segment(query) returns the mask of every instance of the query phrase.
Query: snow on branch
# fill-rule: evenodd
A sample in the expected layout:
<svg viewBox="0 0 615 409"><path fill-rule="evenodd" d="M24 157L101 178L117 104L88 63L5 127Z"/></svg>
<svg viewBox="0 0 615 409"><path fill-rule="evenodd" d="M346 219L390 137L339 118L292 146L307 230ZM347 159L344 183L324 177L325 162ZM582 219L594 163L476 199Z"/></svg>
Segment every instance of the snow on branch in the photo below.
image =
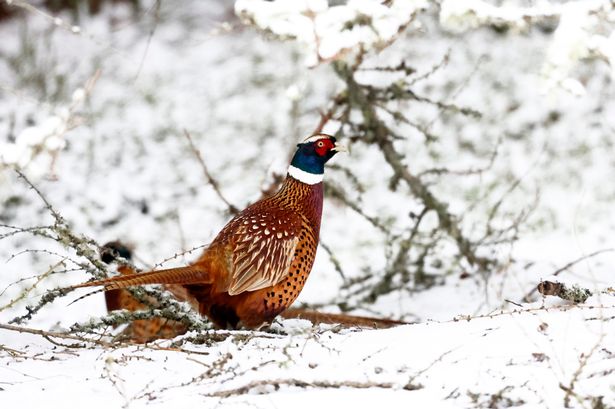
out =
<svg viewBox="0 0 615 409"><path fill-rule="evenodd" d="M417 14L428 7L428 2L424 0L393 0L385 2L374 0L350 0L347 4L330 6L326 0L277 0L273 1L255 0L238 0L235 4L236 14L246 22L267 31L280 38L294 38L307 46L307 65L314 66L321 62L335 60L353 49L382 49L396 38L397 34L412 22Z"/></svg>
<svg viewBox="0 0 615 409"><path fill-rule="evenodd" d="M527 29L532 22L543 20L557 18L561 12L561 5L554 5L547 3L537 5L533 7L517 7L509 5L497 6L492 5L482 0L445 0L441 3L440 12L440 22L442 26L450 31L459 33L487 25L503 26L521 31ZM586 3L593 3L589 1Z"/></svg>
<svg viewBox="0 0 615 409"><path fill-rule="evenodd" d="M484 26L491 26L511 29L517 32L523 31L538 23L555 21L557 25L541 71L545 81L546 89L561 88L575 95L582 95L585 90L583 85L570 74L580 61L589 58L599 58L605 60L610 66L615 77L615 37L612 26L615 21L615 3L609 0L578 0L561 4L541 3L531 7L518 7L509 5L495 6L481 0L444 0L441 4L439 17L441 25L450 31L458 33ZM604 31L610 34L605 37Z"/></svg>
<svg viewBox="0 0 615 409"><path fill-rule="evenodd" d="M49 116L38 124L26 127L15 137L14 141L0 142L0 170L4 167L12 167L23 170L27 170L29 174L41 175L47 172L53 176L55 162L58 155L66 146L66 141L65 137L68 132L81 124L84 120L76 113L84 104L100 74L99 70L86 83L83 88L79 88L73 92L70 105L58 107L51 112ZM47 171L38 158L45 156L50 157L50 163Z"/></svg>
<svg viewBox="0 0 615 409"><path fill-rule="evenodd" d="M610 2L571 2L562 6L559 24L554 33L553 39L548 50L542 73L547 80L548 88L560 87L576 95L583 95L584 87L578 80L571 78L570 74L577 64L584 59L601 57L607 61L611 67L615 67L615 37L612 35L608 38L599 33L605 29L604 23L613 23L615 17L614 4Z"/></svg>

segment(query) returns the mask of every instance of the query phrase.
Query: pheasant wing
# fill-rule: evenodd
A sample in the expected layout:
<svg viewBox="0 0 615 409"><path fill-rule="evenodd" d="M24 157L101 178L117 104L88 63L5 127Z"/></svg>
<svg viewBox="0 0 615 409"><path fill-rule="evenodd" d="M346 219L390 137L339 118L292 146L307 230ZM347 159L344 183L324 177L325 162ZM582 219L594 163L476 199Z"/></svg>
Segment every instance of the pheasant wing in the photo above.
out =
<svg viewBox="0 0 615 409"><path fill-rule="evenodd" d="M277 284L286 277L292 262L296 247L298 243L302 223L299 215L289 210L278 209L277 211L246 213L236 219L231 234L233 235L231 256L229 260L229 270L231 274L230 284L227 290L230 295L234 295L247 291L253 291Z"/></svg>

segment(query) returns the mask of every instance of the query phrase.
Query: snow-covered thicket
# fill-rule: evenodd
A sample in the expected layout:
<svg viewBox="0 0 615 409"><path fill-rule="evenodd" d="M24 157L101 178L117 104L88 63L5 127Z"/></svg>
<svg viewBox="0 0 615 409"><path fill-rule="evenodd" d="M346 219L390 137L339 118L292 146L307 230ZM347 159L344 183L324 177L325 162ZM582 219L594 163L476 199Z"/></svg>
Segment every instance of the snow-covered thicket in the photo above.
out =
<svg viewBox="0 0 615 409"><path fill-rule="evenodd" d="M584 86L571 73L581 60L592 58L603 58L611 67L615 67L615 36L615 10L612 2L607 0L573 1L554 4L543 2L531 7L521 7L506 5L498 7L480 0L459 1L453 0L446 0L441 4L440 22L446 28L455 32L461 32L481 26L492 25L517 31L526 31L534 25L557 23L543 66L542 73L546 78L546 88L561 87L575 94L584 93Z"/></svg>
<svg viewBox="0 0 615 409"><path fill-rule="evenodd" d="M283 1L270 2L247 0L240 0L235 3L235 10L238 16L245 21L282 38L293 38L300 42L307 48L306 63L311 66L337 58L341 55L361 49L367 50L384 48L395 39L398 34L414 21L417 14L428 8L428 2L423 0L414 0L392 1L388 4L376 1L351 0L344 4L329 6L327 0Z"/></svg>
<svg viewBox="0 0 615 409"><path fill-rule="evenodd" d="M0 24L0 290L0 376L2 399L28 406L63 407L66 379L75 387L75 401L92 406L213 406L328 405L337 398L359 407L389 402L392 407L602 407L614 406L612 240L615 160L612 156L615 103L612 81L612 3L603 1L542 2L424 1L240 0L236 2L191 2L182 8L171 2L143 2L139 14L120 4L74 22L69 14L46 16L27 7L24 15ZM315 268L298 302L320 310L390 317L419 323L384 331L347 330L290 319L274 323L274 332L205 331L140 348L112 343L113 329L98 318L105 315L102 297L94 295L68 306L78 295L61 296L50 303L48 290L107 272L97 262L97 244L119 238L133 246L138 267L183 264L192 259L229 218L227 201L239 208L261 196L285 171L288 153L299 139L320 127L350 142L352 154L336 157L325 178L328 187L319 253ZM534 289L543 278L576 284L593 292L582 306L542 297ZM213 190L183 130L188 129L220 191ZM53 218L44 202L12 168L17 165L62 218ZM15 329L6 323L37 305L44 306ZM174 306L165 312L183 312L184 306Z"/></svg>
<svg viewBox="0 0 615 409"><path fill-rule="evenodd" d="M0 167L9 167L13 166L19 169L28 169L29 173L36 176L53 175L53 163L56 157L66 146L65 134L76 125L77 120L74 116L75 110L84 102L86 95L84 90L80 88L73 93L71 107L62 107L38 124L26 127L11 141L3 142L0 146Z"/></svg>

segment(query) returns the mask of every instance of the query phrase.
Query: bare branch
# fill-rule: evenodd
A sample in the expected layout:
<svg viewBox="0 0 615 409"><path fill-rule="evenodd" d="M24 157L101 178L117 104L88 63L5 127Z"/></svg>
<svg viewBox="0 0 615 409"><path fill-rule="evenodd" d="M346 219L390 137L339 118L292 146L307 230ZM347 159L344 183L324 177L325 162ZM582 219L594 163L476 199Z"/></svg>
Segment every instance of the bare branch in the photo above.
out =
<svg viewBox="0 0 615 409"><path fill-rule="evenodd" d="M391 132L381 119L377 115L376 111L369 96L369 89L357 83L354 77L354 73L346 63L338 61L334 64L335 71L347 84L349 96L349 104L355 106L362 113L368 141L373 141L381 150L387 162L391 167L398 179L404 180L414 195L422 201L424 206L436 212L439 219L440 228L448 233L457 244L459 251L470 264L478 267L482 270L486 270L491 262L486 259L475 254L473 243L465 237L455 217L448 210L448 206L443 202L437 199L433 194L418 177L411 174L403 162L403 157L395 148L389 136Z"/></svg>
<svg viewBox="0 0 615 409"><path fill-rule="evenodd" d="M220 199L224 202L227 207L229 213L233 215L237 214L239 211L239 209L233 205L225 198L220 189L217 181L213 177L210 173L204 161L200 151L195 145L189 132L184 128L184 134L188 141L191 149L195 155L198 161L201 166L206 179Z"/></svg>
<svg viewBox="0 0 615 409"><path fill-rule="evenodd" d="M72 348L83 348L88 347L88 344L93 344L108 348L113 345L101 340L92 339L68 333L65 333L28 328L19 326L0 323L0 329L22 333L27 333L41 336L55 345ZM58 344L53 338L75 341L78 341L78 343L68 345L62 344Z"/></svg>
<svg viewBox="0 0 615 409"><path fill-rule="evenodd" d="M208 393L207 396L214 397L228 398L232 396L243 395L251 391L261 394L271 393L276 390L281 386L285 386L305 388L312 387L312 388L333 389L345 388L358 389L380 388L385 389L395 389L414 390L421 389L422 385L416 385L409 383L405 385L400 385L395 383L381 382L336 381L313 381L311 382L293 378L287 379L276 379L256 380L237 388Z"/></svg>

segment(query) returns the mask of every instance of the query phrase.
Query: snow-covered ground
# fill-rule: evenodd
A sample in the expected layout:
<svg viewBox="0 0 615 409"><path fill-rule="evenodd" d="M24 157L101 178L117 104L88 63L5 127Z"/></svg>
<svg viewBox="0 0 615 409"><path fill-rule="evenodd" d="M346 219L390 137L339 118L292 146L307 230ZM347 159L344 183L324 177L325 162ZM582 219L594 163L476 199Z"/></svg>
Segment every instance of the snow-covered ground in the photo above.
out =
<svg viewBox="0 0 615 409"><path fill-rule="evenodd" d="M481 110L483 117L444 116L429 106L411 105L411 116L420 123L431 123L441 138L428 148L416 134L399 143L414 172L441 165L454 169L481 166L500 139L499 156L488 173L434 184L434 190L460 212L470 196L485 193L492 184L503 191L518 178L522 184L503 204L513 211L539 202L513 249L501 248L498 256L511 262L488 277L463 278L461 270L448 276L443 284L418 293L400 289L358 309L357 313L399 318L418 323L385 330L343 330L290 319L273 325L278 332L217 332L207 344L160 342L148 347L132 346L75 348L54 344L43 336L0 329L0 402L28 407L268 407L330 405L418 407L615 407L615 298L606 288L613 285L613 201L615 101L609 66L599 62L581 63L572 73L586 89L580 97L558 89L548 90L541 74L553 34L535 29L520 35L487 29L460 34L442 32L432 12L420 17L424 27L371 59L375 63L406 57L419 72L427 72L449 52L448 63L417 88L426 95ZM31 12L0 25L0 159L20 162L28 176L75 230L101 243L119 238L133 245L139 266L151 266L179 252L208 242L229 218L224 204L207 183L182 130L188 129L227 200L240 208L259 197L272 172L284 172L291 147L315 127L329 99L341 86L326 63L313 67L304 43L275 41L237 22L231 2L194 2L184 5L144 6L139 17L121 5L75 22L68 13L59 22ZM26 305L37 303L45 289L76 283L89 278L75 267L80 258L50 239L14 231L10 226L31 227L54 223L43 202L9 167L0 169L0 324L25 312ZM384 239L364 218L331 199L325 205L321 237L335 255L349 279L366 271L381 272L388 262ZM334 161L352 172L366 187L360 203L365 213L385 220L412 209L411 201L390 200L387 172L378 151L360 144L349 156L337 156ZM71 305L72 294L45 307L23 326L55 332L104 313L103 297L91 296ZM312 275L298 301L332 310L348 293L327 252L320 250ZM596 292L583 306L532 297L534 302L522 304L523 296L563 265L602 249L608 250L563 270L556 279L585 286ZM24 299L11 302L53 266L53 271ZM19 151L18 142L45 143L45 152ZM326 181L347 182L342 170L329 170ZM196 257L197 251L166 263L175 266ZM480 205L467 215L467 224L481 215ZM71 345L76 340L53 338L54 342Z"/></svg>
<svg viewBox="0 0 615 409"><path fill-rule="evenodd" d="M282 325L283 335L238 332L212 346L188 345L181 351L163 349L167 343L156 344L156 349L144 347L104 348L70 350L52 345L40 337L4 332L2 340L9 346L28 346L23 355L3 357L2 392L4 402L17 402L24 407L80 407L84 405L93 408L122 407L299 407L346 405L365 407L382 404L392 408L427 407L563 407L563 387L571 387L580 397L603 396L605 405L612 405L614 357L613 353L612 308L606 310L574 308L570 310L537 311L449 322L429 322L383 330L343 331L312 327L308 321L286 320ZM572 407L582 407L575 397L571 397ZM578 359L589 354L589 362L581 364Z"/></svg>

